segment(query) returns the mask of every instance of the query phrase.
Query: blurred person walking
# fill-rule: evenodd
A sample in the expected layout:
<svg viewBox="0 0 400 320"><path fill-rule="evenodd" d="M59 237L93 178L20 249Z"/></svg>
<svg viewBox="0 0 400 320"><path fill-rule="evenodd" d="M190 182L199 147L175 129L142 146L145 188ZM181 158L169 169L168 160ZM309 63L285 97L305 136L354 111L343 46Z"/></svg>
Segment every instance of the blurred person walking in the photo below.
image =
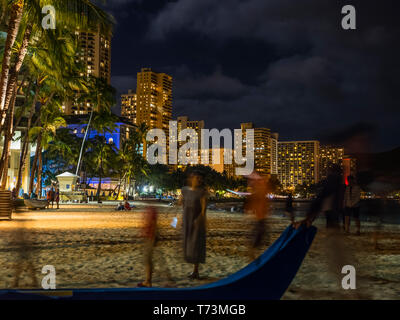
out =
<svg viewBox="0 0 400 320"><path fill-rule="evenodd" d="M144 262L145 266L146 280L138 284L139 287L152 287L153 262L153 258L154 248L157 242L157 225L158 213L155 207L148 207L144 213L143 221L142 236L144 240Z"/></svg>
<svg viewBox="0 0 400 320"><path fill-rule="evenodd" d="M24 225L23 221L22 224L14 233L12 237L12 241L16 248L16 252L17 256L14 265L14 271L15 269L14 280L12 286L13 289L20 289L20 279L23 273L28 273L31 279L31 284L30 288L39 288L39 283L38 279L36 275L37 271L33 263L34 259L34 247L33 243L34 241L33 237L34 233L28 233L28 229ZM24 285L26 286L26 282Z"/></svg>
<svg viewBox="0 0 400 320"><path fill-rule="evenodd" d="M321 212L325 213L327 229L331 229L336 231L340 230L340 219L343 208L345 188L341 169L339 165L334 165L329 170L328 176L322 183L322 187L317 196L312 202L305 219L297 223L296 226L303 224L310 226Z"/></svg>
<svg viewBox="0 0 400 320"><path fill-rule="evenodd" d="M269 235L267 231L266 217L269 215L269 203L267 198L268 190L268 183L267 179L261 176L256 172L254 171L251 175L247 176L248 180L248 185L251 190L251 195L247 198L245 208L245 212L253 214L254 220L253 233L251 242L250 246L249 255L250 260L254 260L256 257L256 251L261 245L266 234Z"/></svg>
<svg viewBox="0 0 400 320"><path fill-rule="evenodd" d="M348 176L348 185L346 186L344 198L344 202L345 230L346 234L350 232L350 218L353 217L355 221L357 230L357 235L360 235L360 220L359 216L360 208L360 202L361 190L357 183L355 178L352 176Z"/></svg>
<svg viewBox="0 0 400 320"><path fill-rule="evenodd" d="M324 238L328 263L328 267L331 274L335 275L339 283L341 283L343 266L348 265L357 265L354 252L351 252L351 247L343 240L343 232L341 226L341 214L343 211L344 198L346 187L343 181L343 176L341 167L337 165L333 165L329 170L328 177L322 183L322 188L312 202L305 219L293 224L297 228L303 224L309 227L321 212L325 213L326 221L326 237ZM359 297L357 293L352 293L356 299Z"/></svg>
<svg viewBox="0 0 400 320"><path fill-rule="evenodd" d="M200 173L196 172L192 172L188 179L188 186L182 187L182 195L181 202L183 206L183 237L184 257L186 262L194 264L193 272L188 277L192 279L199 279L199 264L206 262L206 208L208 193L203 184L203 179Z"/></svg>
<svg viewBox="0 0 400 320"><path fill-rule="evenodd" d="M289 192L286 199L285 208L285 212L286 214L290 219L293 224L295 216L294 214L293 199L292 193Z"/></svg>

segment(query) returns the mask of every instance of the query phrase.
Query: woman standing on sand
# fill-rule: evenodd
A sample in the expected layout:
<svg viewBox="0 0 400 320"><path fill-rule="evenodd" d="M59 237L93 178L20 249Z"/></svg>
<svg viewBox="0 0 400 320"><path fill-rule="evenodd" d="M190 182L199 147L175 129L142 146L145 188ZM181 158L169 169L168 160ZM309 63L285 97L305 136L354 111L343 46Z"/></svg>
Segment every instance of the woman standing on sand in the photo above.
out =
<svg viewBox="0 0 400 320"><path fill-rule="evenodd" d="M194 264L194 269L192 274L190 274L189 278L194 279L199 279L199 263L205 263L206 255L206 206L208 193L202 185L203 181L202 176L196 172L190 174L188 181L188 185L182 188L183 220L184 257L187 262Z"/></svg>

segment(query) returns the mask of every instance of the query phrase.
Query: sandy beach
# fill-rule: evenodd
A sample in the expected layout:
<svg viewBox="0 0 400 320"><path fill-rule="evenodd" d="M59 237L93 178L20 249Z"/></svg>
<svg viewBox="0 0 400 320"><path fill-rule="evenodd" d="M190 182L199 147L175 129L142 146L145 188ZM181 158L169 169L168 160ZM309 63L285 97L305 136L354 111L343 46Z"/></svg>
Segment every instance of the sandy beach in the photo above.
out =
<svg viewBox="0 0 400 320"><path fill-rule="evenodd" d="M38 280L42 279L41 270L44 265L53 265L56 269L57 289L120 287L136 287L137 283L143 280L144 271L142 242L140 232L143 204L135 203L137 208L130 212L117 212L112 205L62 205L60 210L51 209L44 211L23 211L15 213L12 221L0 221L0 289L13 289L16 263L24 263L24 271L20 279L19 288L31 288L31 277L25 262L32 261ZM319 230L313 244L292 284L282 299L400 299L400 225L382 225L378 249L374 248L371 235L375 227L375 223L362 223L362 236L352 234L342 236L351 260L348 264L354 265L357 272L357 290L342 290L340 279L344 276L330 273L326 252L327 242L323 219L318 219L315 223ZM202 279L190 281L187 277L193 267L183 261L180 229L169 226L174 216L182 214L180 209L158 204L160 215L159 219L160 239L154 255L155 267L153 286L162 286L183 287L194 286L219 280L239 270L248 264L247 246L251 232L251 218L242 214L208 210L207 241L207 263L200 267ZM269 219L270 229L270 240L266 239L264 247L259 253L268 248L269 244L277 238L289 223L285 218L274 216Z"/></svg>

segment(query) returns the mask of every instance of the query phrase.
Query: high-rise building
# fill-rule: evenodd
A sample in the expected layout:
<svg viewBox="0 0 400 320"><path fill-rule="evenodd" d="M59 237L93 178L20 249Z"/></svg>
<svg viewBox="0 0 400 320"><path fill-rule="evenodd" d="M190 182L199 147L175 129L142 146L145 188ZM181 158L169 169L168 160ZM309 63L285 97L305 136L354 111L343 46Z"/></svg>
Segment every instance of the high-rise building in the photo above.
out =
<svg viewBox="0 0 400 320"><path fill-rule="evenodd" d="M109 84L111 83L111 33L106 34L99 29L96 31L83 31L77 30L76 35L78 39L79 47L76 59L76 63L82 63L85 67L85 72L80 74L81 77L88 77L92 76L103 79ZM94 104L88 100L84 102L76 102L66 101L63 107L66 115L88 114L92 109Z"/></svg>
<svg viewBox="0 0 400 320"><path fill-rule="evenodd" d="M319 141L291 141L289 142L278 142L278 178L284 188L294 188L295 186L304 184L309 185L317 183L319 180Z"/></svg>
<svg viewBox="0 0 400 320"><path fill-rule="evenodd" d="M348 182L348 179L347 179L349 175L356 177L357 171L357 162L355 157L344 155L343 158L343 174L344 182L347 186Z"/></svg>
<svg viewBox="0 0 400 320"><path fill-rule="evenodd" d="M121 116L122 116L130 120L131 123L136 124L137 118L136 120L137 102L137 97L136 93L132 90L129 90L127 94L122 94L121 97Z"/></svg>
<svg viewBox="0 0 400 320"><path fill-rule="evenodd" d="M343 166L343 164L344 148L330 146L326 145L321 145L320 148L319 170L320 172L320 180L327 178L329 170L330 167L335 164L338 165Z"/></svg>
<svg viewBox="0 0 400 320"><path fill-rule="evenodd" d="M246 129L254 129L254 167L257 172L262 175L268 175L272 173L271 166L271 139L270 141L271 134L270 129L266 128L255 128L252 122L247 123L242 123L241 126L243 141L242 147L243 157L246 153Z"/></svg>
<svg viewBox="0 0 400 320"><path fill-rule="evenodd" d="M186 129L194 129L196 132L198 137L200 138L201 134L201 129L204 129L205 124L204 120L188 120L190 119L186 116L181 116L177 118L178 133L178 135L180 131Z"/></svg>
<svg viewBox="0 0 400 320"><path fill-rule="evenodd" d="M86 76L93 76L104 79L109 85L111 82L111 34L106 34L98 30L96 31L77 31L76 34L78 36L79 46L79 51L77 57L77 62L83 62L86 67ZM81 74L81 76L85 76L85 74Z"/></svg>
<svg viewBox="0 0 400 320"><path fill-rule="evenodd" d="M190 139L191 141L195 141L199 149L197 160L197 164L201 164L201 154L200 150L201 146L201 130L204 129L205 124L204 120L191 120L186 116L181 116L177 118L177 138L178 138L181 131L187 129L193 129L196 133L187 137L187 141ZM179 148L186 143L186 142L182 141L177 141L177 144L178 148ZM180 159L178 157L178 163L181 163ZM179 165L179 169L180 168L184 167L180 164ZM194 164L196 163L191 163Z"/></svg>
<svg viewBox="0 0 400 320"><path fill-rule="evenodd" d="M274 175L278 175L278 140L279 136L278 133L272 133L270 138L271 154L271 174Z"/></svg>
<svg viewBox="0 0 400 320"><path fill-rule="evenodd" d="M207 150L202 150L201 154L206 154L207 152L208 151L209 157L209 164L205 164L205 165L210 167L214 170L222 174L226 174L227 177L234 177L235 175L235 168L233 163L229 164L225 163L224 160L224 154L228 152L230 150L223 148L219 148L215 149L209 148L211 149ZM218 153L219 155L219 163L213 163L213 153Z"/></svg>
<svg viewBox="0 0 400 320"><path fill-rule="evenodd" d="M136 111L136 124L146 123L147 126L151 129L155 128L162 129L166 134L168 142L169 128L169 122L172 117L172 77L164 73L158 73L154 72L149 68L142 68L141 71L137 75L137 88L136 92L137 96Z"/></svg>
<svg viewBox="0 0 400 320"><path fill-rule="evenodd" d="M173 81L172 76L164 73L157 73L148 68L142 68L141 71L137 75L136 106L136 125L146 124L149 129L161 129L165 133L167 148L166 152L168 158L169 146L169 122L172 117L172 89ZM148 153L146 142L143 147L144 154Z"/></svg>

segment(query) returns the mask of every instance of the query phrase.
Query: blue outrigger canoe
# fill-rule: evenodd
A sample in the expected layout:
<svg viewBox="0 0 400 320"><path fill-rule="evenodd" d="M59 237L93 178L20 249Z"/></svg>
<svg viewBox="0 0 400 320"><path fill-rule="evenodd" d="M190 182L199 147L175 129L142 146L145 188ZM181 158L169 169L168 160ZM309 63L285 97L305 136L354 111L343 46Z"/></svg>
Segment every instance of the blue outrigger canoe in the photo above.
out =
<svg viewBox="0 0 400 320"><path fill-rule="evenodd" d="M34 291L22 290L10 290L0 291L0 299L49 299L72 300L148 300L280 300L297 273L305 256L308 251L317 231L314 226L307 228L303 226L296 230L290 225L282 234L261 256L244 268L234 274L216 282L196 287L188 288L123 288L101 289L51 290Z"/></svg>

